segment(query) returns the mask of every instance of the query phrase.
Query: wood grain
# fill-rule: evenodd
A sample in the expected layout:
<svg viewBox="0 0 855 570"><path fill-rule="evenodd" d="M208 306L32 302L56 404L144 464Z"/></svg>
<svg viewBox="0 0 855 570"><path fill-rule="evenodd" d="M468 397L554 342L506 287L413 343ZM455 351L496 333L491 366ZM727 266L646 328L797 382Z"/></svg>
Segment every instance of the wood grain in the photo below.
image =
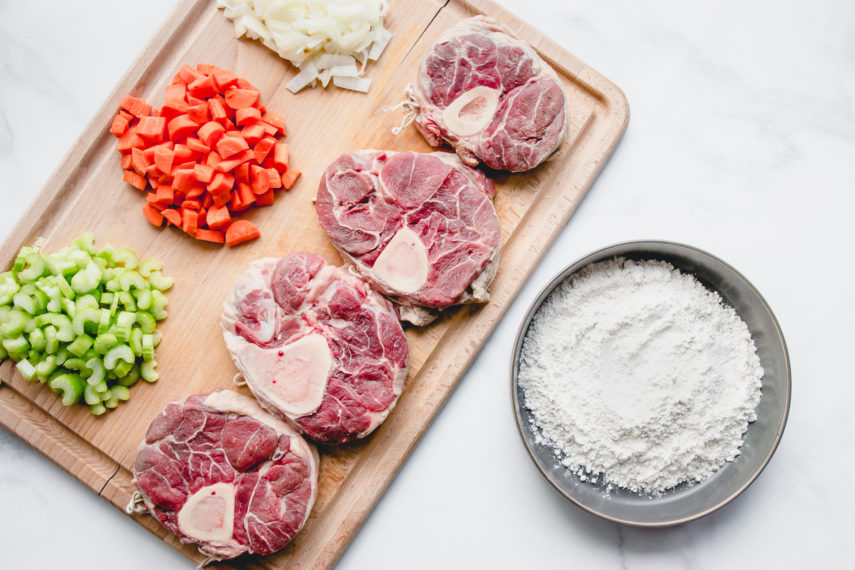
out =
<svg viewBox="0 0 855 570"><path fill-rule="evenodd" d="M143 257L157 257L177 282L169 294L169 316L161 325L165 337L157 353L160 382L133 387L130 401L103 417L93 418L85 407L66 408L42 385L25 382L7 360L0 367L0 422L117 507L124 509L134 489L130 469L148 424L167 402L219 388L231 388L235 369L225 349L218 323L222 302L235 277L254 259L297 251L318 252L333 264L342 262L318 224L312 201L323 169L341 153L362 148L432 151L413 127L395 136L390 133L402 116L382 109L400 101L421 59L440 33L464 17L483 13L496 18L529 43L556 69L571 103L569 135L561 148L546 164L527 174L493 176L497 187L496 206L502 228L502 257L489 304L450 310L429 328L406 330L412 356L405 391L388 420L366 441L321 451L320 491L314 511L301 534L283 551L271 557L241 559L241 567L332 567L476 356L545 251L583 198L624 132L630 114L620 89L563 49L490 0L452 1L397 0L386 22L394 36L381 60L367 70L374 83L368 96L336 89L312 89L294 96L283 87L296 71L258 43L234 39L231 24L206 0L186 0L180 3L104 104L0 250L0 266L9 266L20 246L42 236L49 251L63 246L85 230L94 232L98 246L107 243L134 249ZM141 215L142 196L122 181L115 139L106 133L121 96L130 92L160 106L164 88L182 64L210 63L234 70L257 85L267 106L286 117L292 164L303 171L302 179L272 207L253 210L245 216L259 226L263 238L234 249L196 242L175 230L152 228ZM137 521L197 562L203 559L193 548L181 545L149 516L136 516Z"/></svg>

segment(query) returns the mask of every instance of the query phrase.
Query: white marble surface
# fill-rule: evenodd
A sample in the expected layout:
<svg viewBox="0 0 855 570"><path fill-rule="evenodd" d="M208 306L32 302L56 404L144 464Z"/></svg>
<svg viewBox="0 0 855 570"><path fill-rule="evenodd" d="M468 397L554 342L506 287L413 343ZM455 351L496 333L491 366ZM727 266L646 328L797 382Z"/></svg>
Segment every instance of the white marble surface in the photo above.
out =
<svg viewBox="0 0 855 570"><path fill-rule="evenodd" d="M625 91L633 113L629 129L611 161L528 283L465 378L341 560L339 568L743 568L850 568L853 498L849 483L855 468L852 365L853 312L852 212L855 207L855 5L849 0L725 0L720 2L503 0L503 4L611 79ZM768 468L743 496L719 512L694 523L668 530L637 530L600 521L567 503L543 480L528 459L515 428L509 398L507 364L518 322L540 288L565 265L593 250L620 241L646 238L673 240L705 249L729 261L760 289L780 321L789 346L794 388L790 419L782 443ZM125 1L83 0L76 2L1 0L0 15L0 236L5 237L99 106L168 13L174 0ZM191 564L7 431L0 429L0 568L190 568Z"/></svg>

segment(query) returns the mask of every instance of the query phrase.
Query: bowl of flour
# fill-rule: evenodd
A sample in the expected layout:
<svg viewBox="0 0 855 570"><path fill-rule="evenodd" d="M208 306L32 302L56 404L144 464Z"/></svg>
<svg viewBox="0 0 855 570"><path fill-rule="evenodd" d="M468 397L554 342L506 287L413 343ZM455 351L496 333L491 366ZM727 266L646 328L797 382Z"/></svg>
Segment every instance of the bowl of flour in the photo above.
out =
<svg viewBox="0 0 855 570"><path fill-rule="evenodd" d="M586 511L615 522L639 526L669 526L695 520L729 503L752 483L768 463L782 436L789 410L791 379L786 345L778 323L762 296L741 274L725 262L696 248L671 242L641 241L618 244L595 252L566 268L543 289L528 311L517 336L512 363L512 395L517 424L525 446L541 473L561 494Z"/></svg>

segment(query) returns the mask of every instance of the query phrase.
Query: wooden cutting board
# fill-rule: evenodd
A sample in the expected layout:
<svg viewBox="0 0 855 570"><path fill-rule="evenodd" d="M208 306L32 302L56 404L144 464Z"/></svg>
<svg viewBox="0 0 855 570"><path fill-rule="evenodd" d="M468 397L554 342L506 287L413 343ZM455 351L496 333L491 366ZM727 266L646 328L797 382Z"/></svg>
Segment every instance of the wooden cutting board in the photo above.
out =
<svg viewBox="0 0 855 570"><path fill-rule="evenodd" d="M558 154L531 173L493 176L497 189L495 203L502 229L502 257L489 304L453 309L429 327L406 330L411 352L410 370L403 395L387 421L368 440L336 448L321 448L320 494L309 521L293 543L274 556L241 559L241 567L328 567L334 564L475 357L550 244L583 198L624 132L630 115L626 101L618 87L492 1L394 0L386 23L394 35L381 60L368 67L373 84L368 95L336 89L310 89L295 95L284 87L296 70L256 42L235 39L231 23L207 0L186 0L180 3L104 104L0 250L0 267L9 267L20 246L44 237L46 252L61 248L84 231L93 231L97 243L131 248L144 257L156 257L176 282L169 296L169 317L160 325L165 338L157 351L159 382L133 387L130 401L102 417L93 417L85 406L66 408L44 385L24 382L8 359L0 365L0 422L121 510L134 492L130 468L150 420L169 402L222 387L240 390L231 383L236 371L225 349L219 323L222 302L233 281L254 259L299 251L317 252L336 265L342 262L318 224L312 201L323 169L342 152L366 148L432 151L412 126L396 137L390 130L401 121L401 113L382 110L402 100L423 56L441 33L461 19L476 14L490 14L528 42L557 70L571 105L569 134ZM228 68L253 82L262 92L262 102L286 118L292 165L303 172L302 178L271 207L254 209L245 216L261 228L262 238L233 249L197 242L172 228L156 229L141 216L142 194L123 182L114 139L107 131L122 95L130 92L160 107L165 87L181 65L201 62ZM198 563L204 558L193 547L182 545L150 516L136 515L135 520Z"/></svg>

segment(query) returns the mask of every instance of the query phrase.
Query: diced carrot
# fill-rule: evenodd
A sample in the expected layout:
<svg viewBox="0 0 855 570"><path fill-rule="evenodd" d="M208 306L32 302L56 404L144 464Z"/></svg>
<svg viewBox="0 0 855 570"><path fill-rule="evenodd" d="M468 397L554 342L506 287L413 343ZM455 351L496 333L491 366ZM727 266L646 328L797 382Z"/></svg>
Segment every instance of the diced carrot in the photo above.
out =
<svg viewBox="0 0 855 570"><path fill-rule="evenodd" d="M254 194L262 194L268 191L271 187L270 180L269 181L267 170L257 165L253 165L250 167L251 177L251 187Z"/></svg>
<svg viewBox="0 0 855 570"><path fill-rule="evenodd" d="M197 231L197 227L198 213L194 210L182 207L182 230L189 235L195 235Z"/></svg>
<svg viewBox="0 0 855 570"><path fill-rule="evenodd" d="M143 147L145 146L145 141L137 135L135 126L131 126L127 130L119 139L117 143L117 148L121 153L130 152L132 148Z"/></svg>
<svg viewBox="0 0 855 570"><path fill-rule="evenodd" d="M235 181L238 182L250 183L250 165L248 162L244 162L236 167L234 170Z"/></svg>
<svg viewBox="0 0 855 570"><path fill-rule="evenodd" d="M206 99L211 97L217 93L216 87L214 83L214 79L207 75L205 75L187 85L187 92L198 98Z"/></svg>
<svg viewBox="0 0 855 570"><path fill-rule="evenodd" d="M267 136L258 141L253 148L256 162L261 164L273 148L277 141L273 137Z"/></svg>
<svg viewBox="0 0 855 570"><path fill-rule="evenodd" d="M268 179L270 184L270 189L277 189L282 187L282 178L281 174L277 169L273 168L267 168Z"/></svg>
<svg viewBox="0 0 855 570"><path fill-rule="evenodd" d="M145 190L147 183L146 179L132 170L124 170L123 180L140 190Z"/></svg>
<svg viewBox="0 0 855 570"><path fill-rule="evenodd" d="M207 213L207 209L201 206L198 210L197 225L199 229L207 227L206 219Z"/></svg>
<svg viewBox="0 0 855 570"><path fill-rule="evenodd" d="M276 143L273 150L273 157L272 166L282 171L288 168L289 147L287 143Z"/></svg>
<svg viewBox="0 0 855 570"><path fill-rule="evenodd" d="M224 243L225 239L223 231L212 230L203 228L198 228L195 237L200 240L216 243Z"/></svg>
<svg viewBox="0 0 855 570"><path fill-rule="evenodd" d="M266 192L262 194L257 194L255 197L255 204L258 206L268 206L273 204L275 198L273 189L271 189Z"/></svg>
<svg viewBox="0 0 855 570"><path fill-rule="evenodd" d="M183 167L192 168L199 153L193 150L185 144L180 143L175 145L174 151L175 155L174 161ZM185 166L184 163L188 163L192 163Z"/></svg>
<svg viewBox="0 0 855 570"><path fill-rule="evenodd" d="M194 182L187 190L185 196L185 204L188 199L192 201L203 197L206 193L206 185L200 182Z"/></svg>
<svg viewBox="0 0 855 570"><path fill-rule="evenodd" d="M158 168L156 164L152 163L145 169L144 174L149 180L153 179L161 172Z"/></svg>
<svg viewBox="0 0 855 570"><path fill-rule="evenodd" d="M222 124L214 121L210 121L201 126L198 131L198 136L201 142L202 142L210 147L214 147L217 141L223 136L225 129Z"/></svg>
<svg viewBox="0 0 855 570"><path fill-rule="evenodd" d="M165 146L159 146L154 148L154 163L162 173L169 173L171 172L175 151Z"/></svg>
<svg viewBox="0 0 855 570"><path fill-rule="evenodd" d="M173 188L167 185L160 185L155 192L155 197L151 202L165 208L173 204L175 200L175 194Z"/></svg>
<svg viewBox="0 0 855 570"><path fill-rule="evenodd" d="M118 114L114 117L109 132L115 136L120 137L127 131L129 123L128 119Z"/></svg>
<svg viewBox="0 0 855 570"><path fill-rule="evenodd" d="M179 102L167 102L161 109L161 116L165 118L168 122L178 116L186 114L188 110L188 104L183 100Z"/></svg>
<svg viewBox="0 0 855 570"><path fill-rule="evenodd" d="M208 100L208 104L212 120L222 123L228 119L228 114L224 102L217 98L212 98Z"/></svg>
<svg viewBox="0 0 855 570"><path fill-rule="evenodd" d="M250 184L244 183L237 183L237 193L244 208L247 208L253 204L255 200L255 196L253 192Z"/></svg>
<svg viewBox="0 0 855 570"><path fill-rule="evenodd" d="M196 180L204 184L208 184L212 180L214 173L213 168L205 164L199 164L197 163L194 167L194 171Z"/></svg>
<svg viewBox="0 0 855 570"><path fill-rule="evenodd" d="M248 144L241 136L223 136L216 144L216 148L218 152L222 157L227 159L249 148Z"/></svg>
<svg viewBox="0 0 855 570"><path fill-rule="evenodd" d="M131 114L137 117L147 116L151 113L152 107L142 99L127 94L120 103L120 108L125 110Z"/></svg>
<svg viewBox="0 0 855 570"><path fill-rule="evenodd" d="M252 83L246 79L242 77L238 77L238 79L235 83L236 87L238 88L257 91L256 87Z"/></svg>
<svg viewBox="0 0 855 570"><path fill-rule="evenodd" d="M204 75L198 72L188 65L184 65L178 73L178 77L180 77L183 82L188 85L195 81Z"/></svg>
<svg viewBox="0 0 855 570"><path fill-rule="evenodd" d="M164 128L166 124L166 120L162 117L145 116L140 118L137 133L142 138L158 143L163 140L164 132Z"/></svg>
<svg viewBox="0 0 855 570"><path fill-rule="evenodd" d="M167 127L170 139L177 141L185 139L189 135L194 134L199 125L185 114L176 117L169 121Z"/></svg>
<svg viewBox="0 0 855 570"><path fill-rule="evenodd" d="M168 222L180 228L182 226L182 222L181 215L179 210L174 208L167 208L161 211L161 212Z"/></svg>
<svg viewBox="0 0 855 570"><path fill-rule="evenodd" d="M289 190L294 184L301 174L299 170L290 169L282 174L282 185L284 189Z"/></svg>
<svg viewBox="0 0 855 570"><path fill-rule="evenodd" d="M189 169L175 169L172 173L174 178L171 187L182 192L187 192L195 181L195 174L193 168Z"/></svg>
<svg viewBox="0 0 855 570"><path fill-rule="evenodd" d="M202 208L205 209L210 208L213 204L213 195L207 192L203 194L202 199Z"/></svg>
<svg viewBox="0 0 855 570"><path fill-rule="evenodd" d="M262 121L257 122L257 125L261 127L267 136L275 137L279 135L279 131L278 128L262 120Z"/></svg>
<svg viewBox="0 0 855 570"><path fill-rule="evenodd" d="M145 155L143 151L139 148L133 148L131 154L132 158L133 168L138 174L143 175L145 174L146 169L150 164Z"/></svg>
<svg viewBox="0 0 855 570"><path fill-rule="evenodd" d="M228 193L232 188L234 184L234 176L220 172L217 172L213 177L211 181L207 186L208 191L213 194L221 194Z"/></svg>
<svg viewBox="0 0 855 570"><path fill-rule="evenodd" d="M251 222L247 220L237 220L230 225L226 231L226 244L231 247L259 237L261 233L256 226Z"/></svg>
<svg viewBox="0 0 855 570"><path fill-rule="evenodd" d="M236 192L230 191L226 192L215 194L210 193L206 195L212 198L209 207L217 207L224 206L230 202L233 198L233 194L236 194ZM206 204L203 202L203 206Z"/></svg>
<svg viewBox="0 0 855 570"><path fill-rule="evenodd" d="M244 127L240 134L248 144L253 146L259 142L266 134L264 129L259 122Z"/></svg>
<svg viewBox="0 0 855 570"><path fill-rule="evenodd" d="M122 155L121 160L121 169L126 170L132 169L132 157L131 153L127 153Z"/></svg>
<svg viewBox="0 0 855 570"><path fill-rule="evenodd" d="M239 77L231 71L216 67L212 67L211 73L220 91L225 91L225 89L235 84Z"/></svg>
<svg viewBox="0 0 855 570"><path fill-rule="evenodd" d="M261 118L262 121L275 127L283 137L286 135L286 125L284 120L282 116L276 113L272 112L266 112Z"/></svg>
<svg viewBox="0 0 855 570"><path fill-rule="evenodd" d="M187 87L181 83L180 83L170 85L165 88L165 104L178 106L181 105L186 105L185 98Z"/></svg>
<svg viewBox="0 0 855 570"><path fill-rule="evenodd" d="M144 215L149 222L156 227L161 227L163 220L163 215L157 210L148 203L144 203L143 208L142 207Z"/></svg>
<svg viewBox="0 0 855 570"><path fill-rule="evenodd" d="M206 123L209 119L209 106L205 103L195 105L189 106L188 105L187 114L189 118L199 125Z"/></svg>
<svg viewBox="0 0 855 570"><path fill-rule="evenodd" d="M185 199L182 203L182 208L186 209L190 209L198 211L201 207L201 201L194 199Z"/></svg>
<svg viewBox="0 0 855 570"><path fill-rule="evenodd" d="M238 109L235 114L235 122L238 126L242 126L256 122L261 119L261 114L255 107L248 107L246 108Z"/></svg>
<svg viewBox="0 0 855 570"><path fill-rule="evenodd" d="M185 145L189 147L192 151L201 154L207 154L210 150L209 146L202 142L196 137L188 137L185 142Z"/></svg>
<svg viewBox="0 0 855 570"><path fill-rule="evenodd" d="M250 107L259 99L259 92L256 90L247 88L231 87L226 90L225 95L226 105L234 110Z"/></svg>
<svg viewBox="0 0 855 570"><path fill-rule="evenodd" d="M206 223L209 228L214 229L222 229L228 226L231 222L231 216L227 207L223 205L218 206L213 204L207 211L206 218Z"/></svg>
<svg viewBox="0 0 855 570"><path fill-rule="evenodd" d="M134 120L135 117L133 115L122 109L120 109L117 114L121 116L129 121L129 123Z"/></svg>
<svg viewBox="0 0 855 570"><path fill-rule="evenodd" d="M220 156L216 151L213 151L208 154L207 160L206 158L205 164L211 167L216 170L218 165L222 162L222 158Z"/></svg>
<svg viewBox="0 0 855 570"><path fill-rule="evenodd" d="M206 75L210 75L212 70L215 67L211 64L203 63L197 63L196 68L197 71Z"/></svg>

